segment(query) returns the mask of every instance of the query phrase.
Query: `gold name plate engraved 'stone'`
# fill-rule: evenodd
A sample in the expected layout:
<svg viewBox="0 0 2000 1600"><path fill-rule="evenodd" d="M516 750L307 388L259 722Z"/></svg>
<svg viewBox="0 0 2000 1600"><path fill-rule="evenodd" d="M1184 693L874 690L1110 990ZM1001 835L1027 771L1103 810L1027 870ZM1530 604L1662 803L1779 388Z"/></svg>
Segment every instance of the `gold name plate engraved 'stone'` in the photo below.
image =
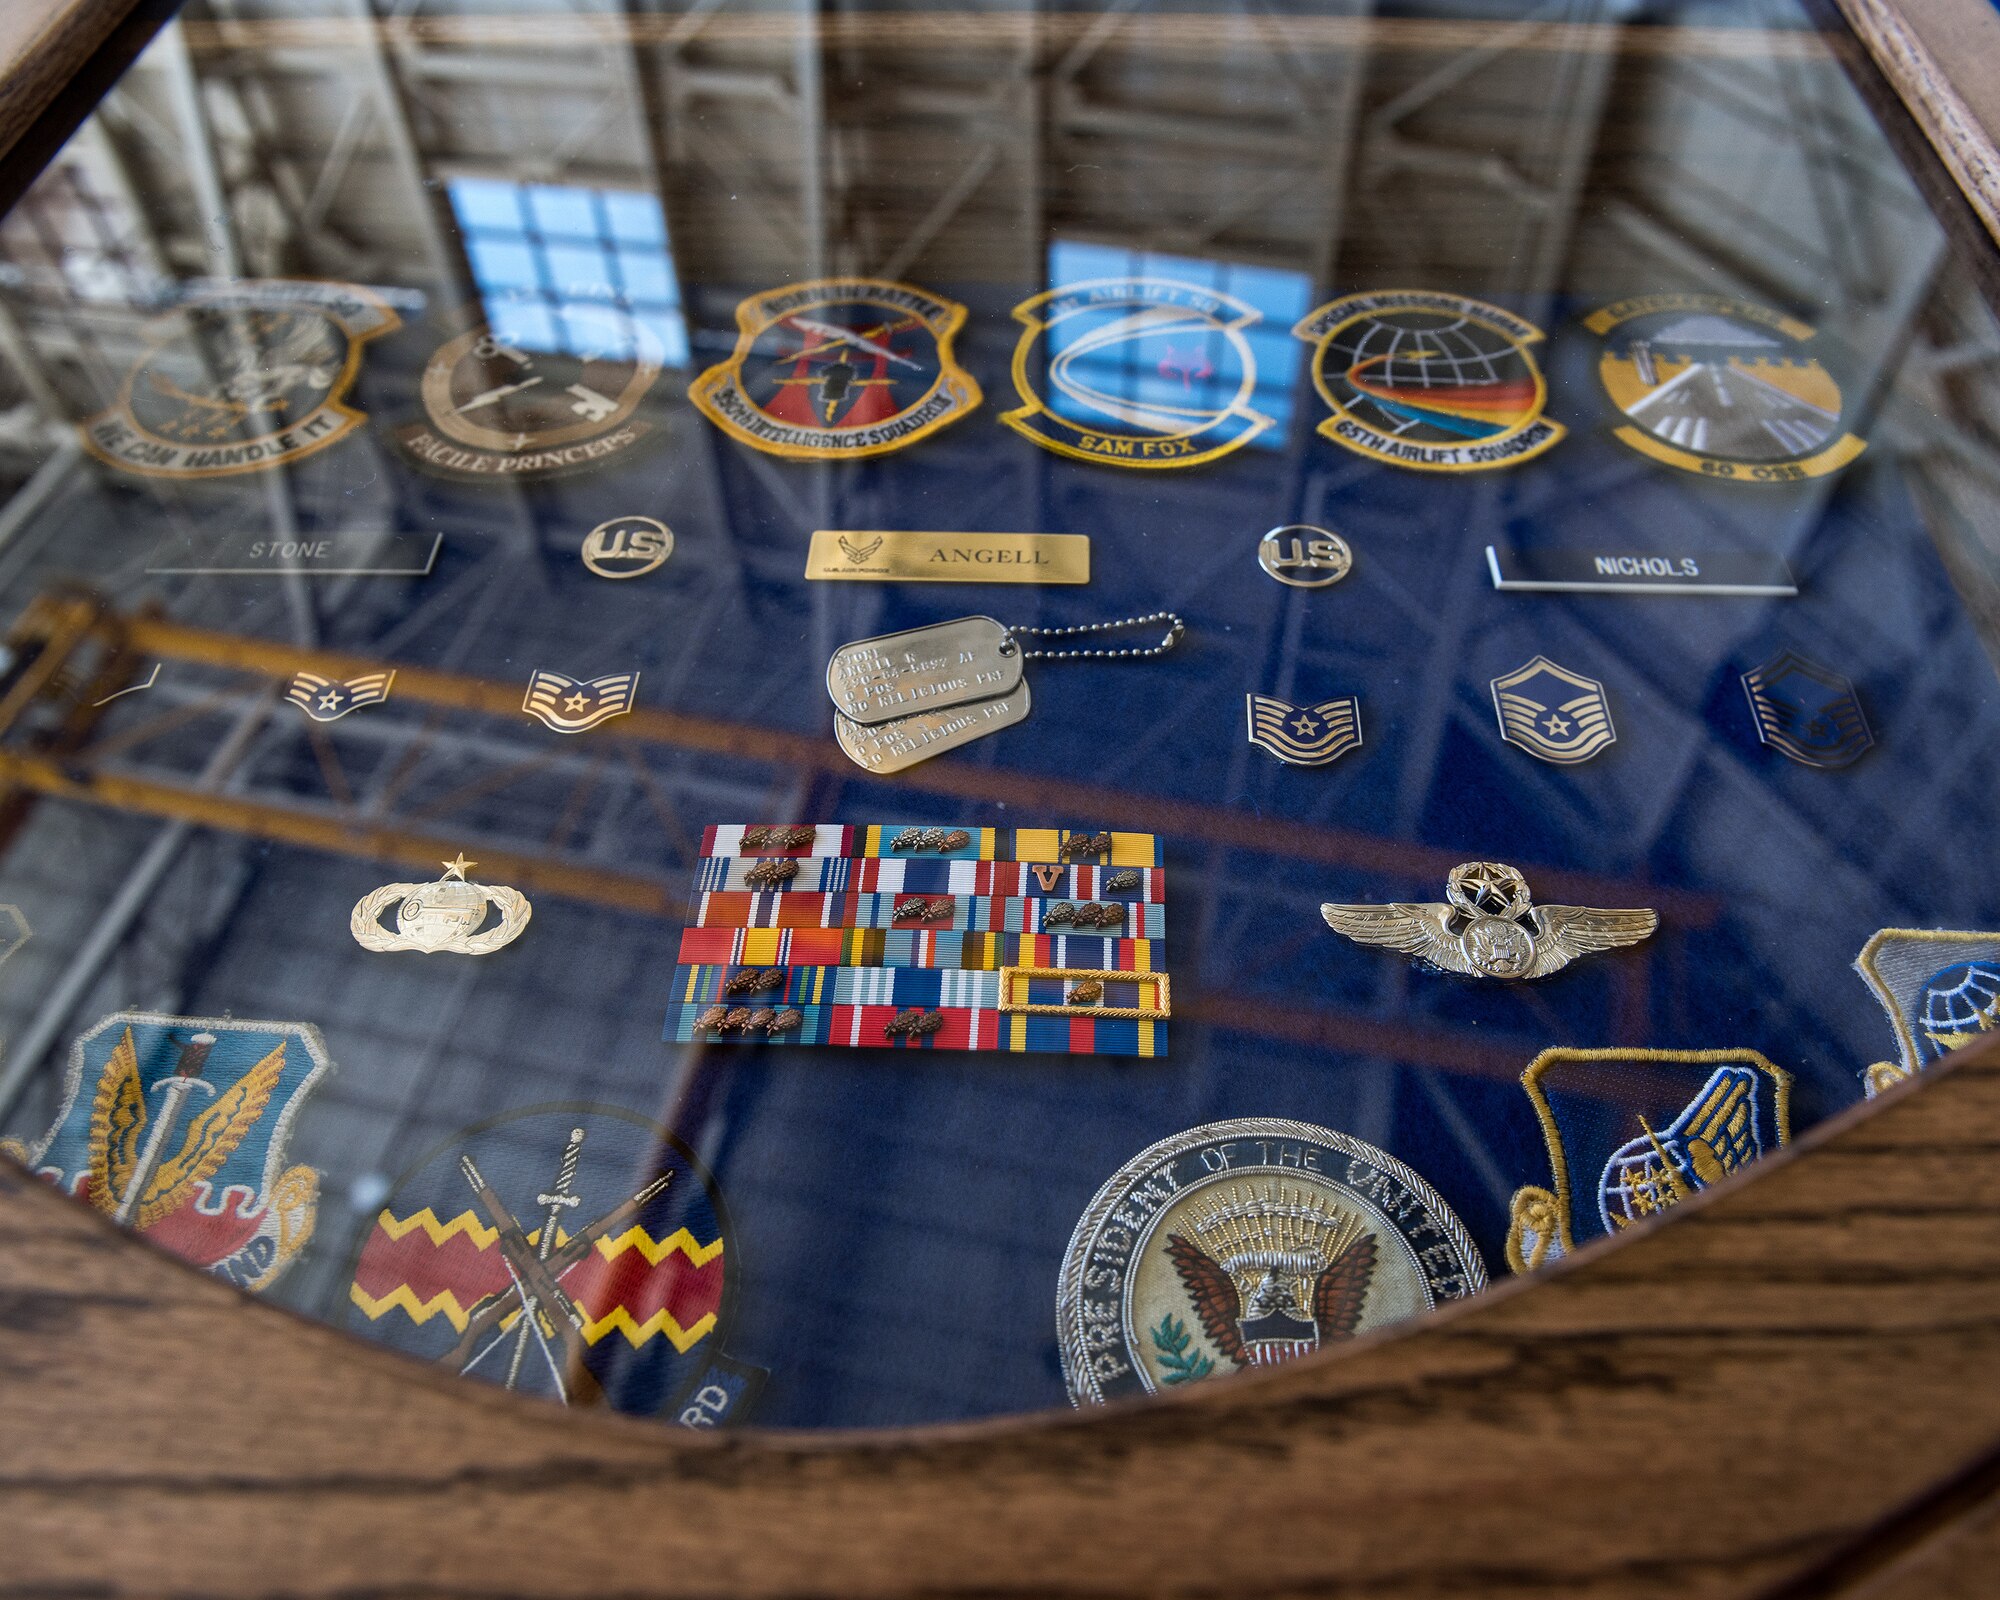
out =
<svg viewBox="0 0 2000 1600"><path fill-rule="evenodd" d="M1000 971L998 1011L1005 1015L1095 1016L1129 1020L1168 1020L1170 1016L1170 981L1167 972L1037 967L1002 967ZM1138 984L1142 1000L1150 990L1153 1003L1124 1008L1097 1003L1037 1004L1018 999L1020 981L1029 979L1092 980Z"/></svg>
<svg viewBox="0 0 2000 1600"><path fill-rule="evenodd" d="M894 773L1023 721L1033 706L1028 686L1023 681L1005 695L969 704L920 712L868 726L836 713L835 732L842 751L858 764L873 773Z"/></svg>
<svg viewBox="0 0 2000 1600"><path fill-rule="evenodd" d="M822 529L814 532L804 573L808 580L1033 584L1085 584L1090 579L1090 539L1083 534L959 533L886 530L848 531Z"/></svg>

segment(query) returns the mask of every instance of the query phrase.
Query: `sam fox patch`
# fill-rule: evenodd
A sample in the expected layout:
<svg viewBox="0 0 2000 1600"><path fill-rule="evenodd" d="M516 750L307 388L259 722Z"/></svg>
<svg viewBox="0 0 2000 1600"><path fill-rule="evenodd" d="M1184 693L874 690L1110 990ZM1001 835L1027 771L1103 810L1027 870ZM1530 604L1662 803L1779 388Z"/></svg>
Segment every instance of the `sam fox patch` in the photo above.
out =
<svg viewBox="0 0 2000 1600"><path fill-rule="evenodd" d="M846 277L794 283L746 299L737 306L738 340L731 358L703 372L689 388L689 398L712 422L739 441L772 455L800 459L863 458L902 449L971 413L982 401L981 388L954 358L953 339L966 318L965 306L914 286L868 278Z"/></svg>
<svg viewBox="0 0 2000 1600"><path fill-rule="evenodd" d="M102 1020L76 1042L70 1055L64 1105L51 1131L33 1149L9 1148L37 1175L172 1253L249 1291L261 1291L275 1281L314 1234L320 1178L312 1167L286 1164L285 1149L294 1118L310 1090L331 1068L317 1030L298 1023L240 1021L121 1011Z"/></svg>
<svg viewBox="0 0 2000 1600"><path fill-rule="evenodd" d="M359 372L363 344L400 326L389 305L367 289L339 283L269 280L248 282L200 294L149 325L145 349L127 374L111 406L80 425L83 443L95 457L121 470L152 477L187 479L240 475L306 457L342 439L365 420L343 400Z"/></svg>
<svg viewBox="0 0 2000 1600"><path fill-rule="evenodd" d="M763 1374L721 1354L736 1293L736 1262L727 1213L712 1177L692 1151L655 1122L618 1108L589 1104L545 1104L503 1114L455 1133L419 1160L388 1195L354 1258L349 1295L353 1331L470 1377L577 1406L607 1405L622 1412L707 1427L734 1420L747 1410Z"/></svg>
<svg viewBox="0 0 2000 1600"><path fill-rule="evenodd" d="M534 350L508 342L483 325L445 341L430 357L419 386L427 421L399 428L395 437L418 463L446 476L469 481L551 476L593 467L630 449L652 431L653 424L634 415L663 368L666 351L657 333L641 318L614 306L570 303L563 310L566 350Z"/></svg>
<svg viewBox="0 0 2000 1600"><path fill-rule="evenodd" d="M1236 451L1272 425L1273 419L1254 409L1257 363L1244 329L1261 320L1260 313L1236 297L1175 280L1128 276L1077 282L1031 297L1012 312L1023 328L1013 356L1012 377L1022 405L1002 414L1000 421L1034 442L1061 455L1128 468L1175 468L1209 462Z"/></svg>
<svg viewBox="0 0 2000 1600"><path fill-rule="evenodd" d="M1544 1132L1554 1188L1525 1185L1513 1195L1507 1248L1508 1265L1517 1273L1530 1271L1598 1237L1613 1234L1679 1203L1790 1140L1790 1075L1753 1050L1681 1051L1559 1048L1544 1051L1521 1077Z"/></svg>
<svg viewBox="0 0 2000 1600"><path fill-rule="evenodd" d="M1760 305L1708 293L1664 293L1622 300L1590 314L1583 325L1604 340L1597 370L1606 395L1626 420L1614 430L1620 442L1662 463L1713 478L1746 482L1796 481L1835 472L1863 453L1865 442L1842 427L1842 393L1836 381L1809 348L1816 335L1813 326Z"/></svg>
<svg viewBox="0 0 2000 1600"><path fill-rule="evenodd" d="M1892 929L1876 932L1860 951L1854 966L1886 1011L1897 1042L1897 1061L1874 1063L1863 1076L1869 1098L1894 1083L1916 1075L1946 1055L2000 1027L2000 932Z"/></svg>
<svg viewBox="0 0 2000 1600"><path fill-rule="evenodd" d="M1317 429L1333 442L1373 459L1416 470L1460 473L1507 468L1546 452L1564 437L1567 429L1543 415L1548 386L1530 348L1546 338L1541 329L1501 308L1464 296L1399 289L1345 296L1309 312L1291 331L1310 345L1313 383L1332 413Z"/></svg>

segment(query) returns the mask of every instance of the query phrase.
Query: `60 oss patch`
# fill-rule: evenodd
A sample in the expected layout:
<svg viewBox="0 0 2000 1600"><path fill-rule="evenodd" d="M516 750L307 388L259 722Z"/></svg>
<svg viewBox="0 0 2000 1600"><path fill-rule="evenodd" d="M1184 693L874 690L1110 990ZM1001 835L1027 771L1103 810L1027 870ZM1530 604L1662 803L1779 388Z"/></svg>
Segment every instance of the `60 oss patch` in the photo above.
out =
<svg viewBox="0 0 2000 1600"><path fill-rule="evenodd" d="M429 358L419 388L429 423L402 427L395 436L420 464L463 480L548 476L591 466L628 450L653 428L633 415L660 372L666 355L657 333L642 320L615 307L570 304L562 316L575 348L562 351L532 350L505 342L483 325L447 341Z"/></svg>
<svg viewBox="0 0 2000 1600"><path fill-rule="evenodd" d="M250 1291L261 1291L276 1279L310 1239L316 1222L320 1175L308 1165L285 1165L285 1149L291 1125L310 1088L331 1068L317 1030L298 1023L240 1021L122 1012L101 1019L71 1050L63 1108L50 1132L33 1149L8 1148L37 1175L189 1262Z"/></svg>
<svg viewBox="0 0 2000 1600"><path fill-rule="evenodd" d="M703 1427L737 1419L765 1375L720 1354L737 1288L729 1222L713 1178L692 1151L655 1122L611 1106L547 1103L507 1113L469 1127L432 1149L393 1188L359 1250L350 1286L353 1328L383 1343L510 1389Z"/></svg>
<svg viewBox="0 0 2000 1600"><path fill-rule="evenodd" d="M1862 949L1854 965L1887 1012L1898 1043L1898 1061L1873 1063L1863 1077L1870 1099L1889 1085L1915 1075L1947 1054L2000 1027L2000 932L1892 929L1877 931Z"/></svg>
<svg viewBox="0 0 2000 1600"><path fill-rule="evenodd" d="M1382 1151L1342 1133L1302 1123L1262 1118L1213 1123L1162 1140L1132 1159L1097 1192L1071 1237L1060 1280L1057 1315L1065 1379L1073 1404L1098 1403L1204 1379L1220 1371L1279 1363L1482 1289L1487 1275L1476 1247L1455 1214L1420 1176Z"/></svg>
<svg viewBox="0 0 2000 1600"><path fill-rule="evenodd" d="M1135 277L1084 281L1036 295L1015 308L1013 317L1023 325L1011 371L1022 404L999 420L1034 442L1063 455L1129 468L1172 468L1210 461L1236 451L1273 423L1253 408L1257 362L1242 329L1262 319L1256 309L1231 296L1178 281ZM1038 350L1044 389L1038 389L1031 368Z"/></svg>
<svg viewBox="0 0 2000 1600"><path fill-rule="evenodd" d="M189 479L243 474L304 457L337 442L365 419L343 401L359 370L362 344L400 325L389 305L368 290L344 283L252 281L200 295L148 326L146 349L128 373L112 405L80 426L83 442L93 455L117 468L146 476Z"/></svg>
<svg viewBox="0 0 2000 1600"><path fill-rule="evenodd" d="M1790 1139L1790 1075L1752 1050L1682 1051L1559 1048L1544 1051L1521 1078L1544 1131L1554 1188L1525 1185L1513 1195L1507 1251L1509 1265L1516 1273L1530 1271L1596 1237L1612 1234L1679 1203Z"/></svg>
<svg viewBox="0 0 2000 1600"><path fill-rule="evenodd" d="M768 454L801 459L861 458L901 449L965 416L982 402L981 389L954 360L952 340L967 315L964 306L913 286L867 278L839 278L790 284L747 299L737 305L738 342L730 359L701 373L688 392L695 405L729 435Z"/></svg>
<svg viewBox="0 0 2000 1600"><path fill-rule="evenodd" d="M1540 454L1565 437L1566 428L1543 416L1547 384L1529 348L1546 337L1539 328L1499 307L1462 296L1421 291L1382 291L1346 296L1321 306L1296 324L1293 335L1313 345L1312 380L1333 414L1317 428L1328 439L1373 459L1424 471L1469 472L1509 467Z"/></svg>
<svg viewBox="0 0 2000 1600"><path fill-rule="evenodd" d="M1584 319L1586 328L1606 339L1598 372L1609 399L1629 419L1614 431L1621 442L1663 463L1716 478L1757 482L1793 481L1828 474L1861 454L1865 441L1841 429L1841 390L1822 364L1803 349L1815 336L1813 326L1763 306L1709 294L1671 293L1634 297L1602 308Z"/></svg>

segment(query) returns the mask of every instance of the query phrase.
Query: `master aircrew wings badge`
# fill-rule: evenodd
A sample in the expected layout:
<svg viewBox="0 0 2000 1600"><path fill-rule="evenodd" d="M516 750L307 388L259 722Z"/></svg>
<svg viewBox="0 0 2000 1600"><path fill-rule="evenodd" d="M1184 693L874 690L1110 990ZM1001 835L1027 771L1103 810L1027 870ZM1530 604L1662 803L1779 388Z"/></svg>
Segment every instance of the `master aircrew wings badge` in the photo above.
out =
<svg viewBox="0 0 2000 1600"><path fill-rule="evenodd" d="M1584 319L1585 327L1605 340L1597 368L1606 395L1626 420L1614 430L1621 443L1665 464L1716 479L1753 482L1796 481L1837 471L1862 453L1866 443L1843 427L1843 401L1838 382L1810 350L1816 334L1811 325L1761 305L1707 293L1665 293L1634 297L1604 307Z"/></svg>
<svg viewBox="0 0 2000 1600"><path fill-rule="evenodd" d="M354 1331L468 1377L575 1406L599 1405L703 1428L733 1420L747 1409L762 1374L721 1354L734 1298L734 1247L721 1195L707 1169L684 1143L643 1117L607 1105L551 1104L510 1112L463 1130L429 1151L390 1191L355 1257L349 1294Z"/></svg>
<svg viewBox="0 0 2000 1600"><path fill-rule="evenodd" d="M1312 346L1313 384L1333 414L1318 425L1322 436L1372 459L1423 471L1468 472L1508 467L1541 454L1565 437L1566 428L1542 415L1548 388L1530 348L1545 339L1541 329L1497 306L1454 294L1399 290L1349 295L1324 304L1301 319L1292 333Z"/></svg>
<svg viewBox="0 0 2000 1600"><path fill-rule="evenodd" d="M1249 742L1283 762L1292 765L1318 766L1328 764L1362 744L1358 697L1345 697L1310 706L1295 706L1274 696L1246 694L1246 711Z"/></svg>
<svg viewBox="0 0 2000 1600"><path fill-rule="evenodd" d="M913 286L869 278L845 277L790 284L746 299L737 306L738 340L731 358L704 371L689 388L689 398L712 422L736 439L768 454L801 459L862 458L902 449L972 412L983 399L979 386L954 358L953 339L966 318L965 306Z"/></svg>
<svg viewBox="0 0 2000 1600"><path fill-rule="evenodd" d="M1897 1042L1897 1060L1872 1064L1863 1076L1868 1097L1929 1067L1944 1056L2000 1028L2000 932L1892 929L1875 932L1860 951L1854 966L1886 1011Z"/></svg>
<svg viewBox="0 0 2000 1600"><path fill-rule="evenodd" d="M49 1133L33 1148L9 1150L39 1176L179 1257L244 1289L258 1292L274 1282L314 1234L320 1179L311 1166L287 1164L285 1153L291 1125L309 1091L331 1068L318 1032L306 1025L123 1012L106 1017L76 1042L70 1054L63 1107Z"/></svg>
<svg viewBox="0 0 2000 1600"><path fill-rule="evenodd" d="M245 282L197 295L147 327L145 348L126 374L110 407L81 424L82 441L92 454L115 468L141 475L182 479L238 475L308 456L342 439L365 419L344 401L359 372L363 344L399 326L399 317L378 295L350 284L270 280Z"/></svg>
<svg viewBox="0 0 2000 1600"><path fill-rule="evenodd" d="M1754 1050L1557 1049L1539 1054L1521 1077L1544 1133L1554 1188L1526 1184L1513 1195L1506 1256L1515 1272L1529 1272L1595 1238L1617 1233L1680 1203L1789 1141L1791 1075Z"/></svg>
<svg viewBox="0 0 2000 1600"><path fill-rule="evenodd" d="M1231 295L1174 280L1131 276L1077 282L1033 296L1012 313L1023 328L1013 358L1012 376L1022 404L999 420L1034 442L1062 455L1129 468L1173 468L1211 461L1241 448L1274 422L1251 404L1256 394L1257 363L1244 330L1261 319L1256 309Z"/></svg>
<svg viewBox="0 0 2000 1600"><path fill-rule="evenodd" d="M1558 764L1578 764L1589 760L1617 740L1603 684L1559 666L1540 654L1516 670L1491 680L1491 689L1503 740L1545 761Z"/></svg>

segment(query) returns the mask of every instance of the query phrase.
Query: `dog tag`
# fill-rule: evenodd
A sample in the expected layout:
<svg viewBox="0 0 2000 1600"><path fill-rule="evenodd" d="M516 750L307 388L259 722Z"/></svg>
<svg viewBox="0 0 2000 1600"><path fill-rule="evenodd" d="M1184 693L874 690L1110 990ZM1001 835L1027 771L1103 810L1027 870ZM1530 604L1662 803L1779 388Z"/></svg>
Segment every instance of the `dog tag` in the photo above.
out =
<svg viewBox="0 0 2000 1600"><path fill-rule="evenodd" d="M827 670L827 689L839 713L854 724L873 726L917 714L1010 696L1022 683L1024 653L1001 624L989 617L975 616L848 643L834 652Z"/></svg>
<svg viewBox="0 0 2000 1600"><path fill-rule="evenodd" d="M894 773L1023 721L1032 709L1029 686L1021 682L1008 695L944 709L929 709L867 726L837 713L835 721L837 741L849 758L872 773Z"/></svg>

